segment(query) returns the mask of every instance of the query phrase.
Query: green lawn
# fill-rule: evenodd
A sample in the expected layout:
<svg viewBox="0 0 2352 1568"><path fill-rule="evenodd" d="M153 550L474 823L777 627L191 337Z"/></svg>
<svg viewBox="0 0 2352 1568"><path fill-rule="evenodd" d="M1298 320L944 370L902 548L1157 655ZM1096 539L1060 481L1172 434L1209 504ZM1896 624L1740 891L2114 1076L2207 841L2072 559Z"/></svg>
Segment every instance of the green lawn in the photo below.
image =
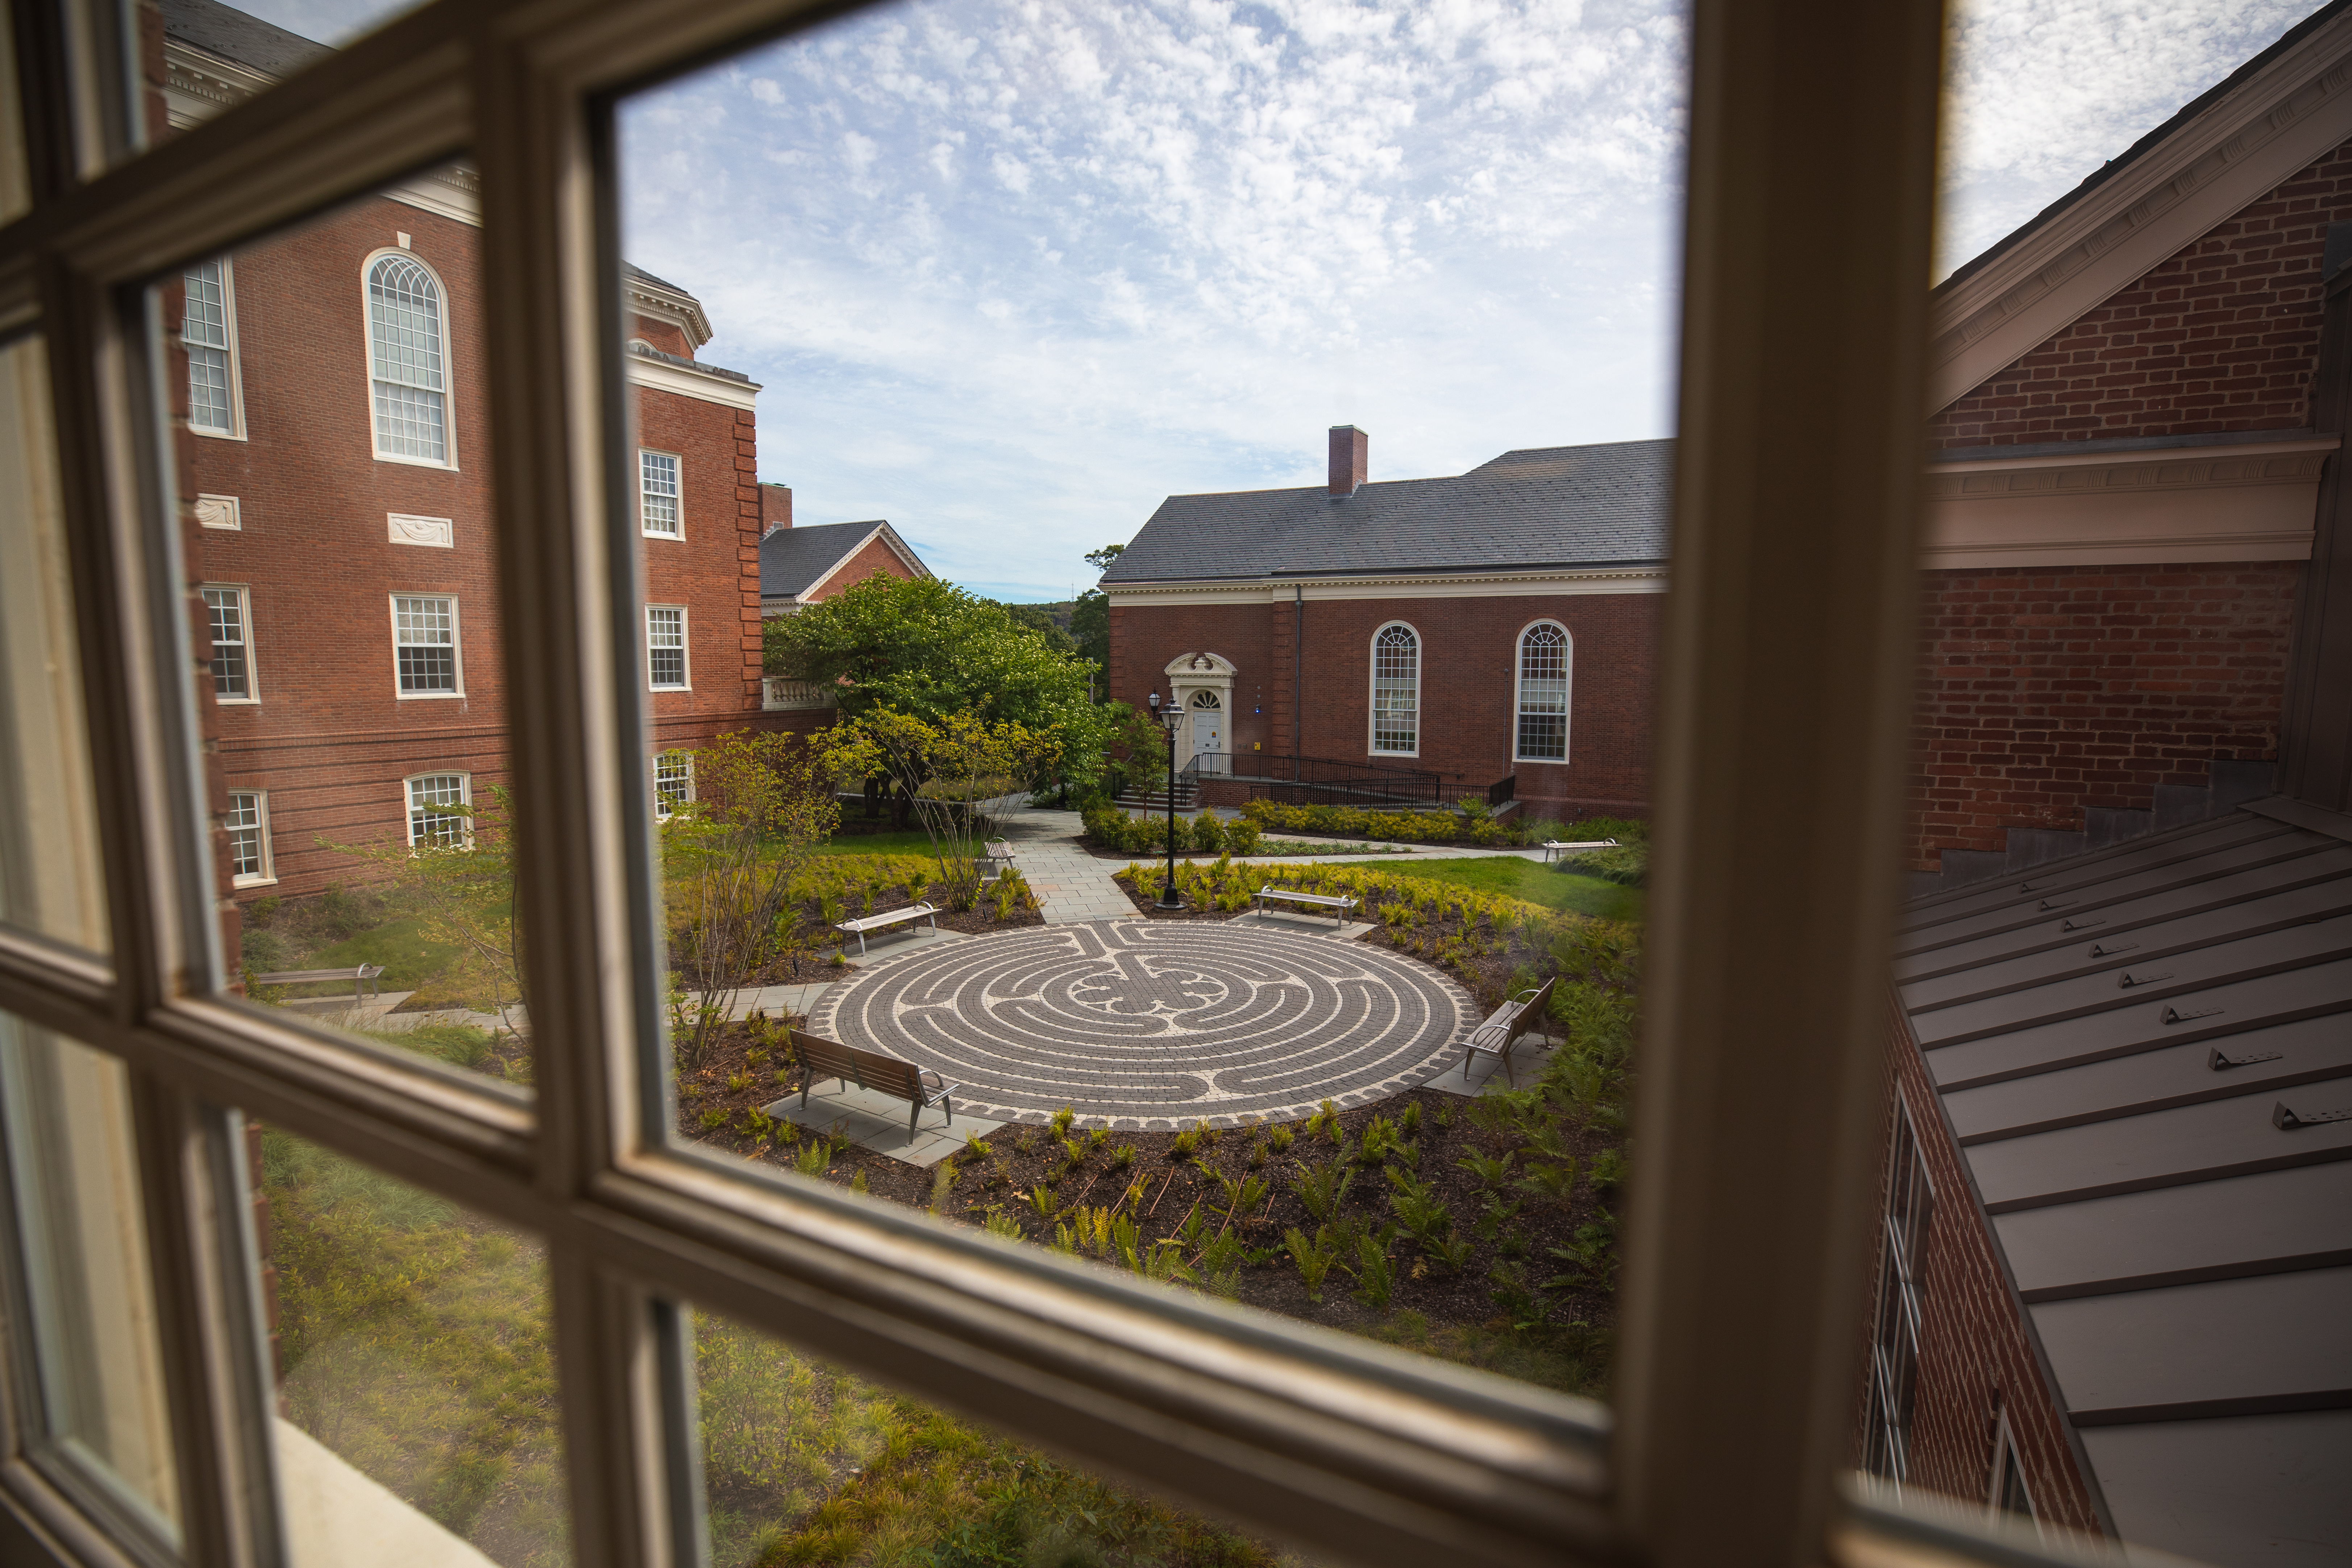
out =
<svg viewBox="0 0 2352 1568"><path fill-rule="evenodd" d="M817 854L834 856L899 854L930 855L932 847L929 835L918 830L907 832L887 832L875 834L836 836L816 850Z"/></svg>
<svg viewBox="0 0 2352 1568"><path fill-rule="evenodd" d="M1528 900L1547 908L1605 919L1639 921L1644 917L1644 890L1596 878L1564 872L1513 855L1422 861L1382 862L1378 868L1390 875L1417 877Z"/></svg>

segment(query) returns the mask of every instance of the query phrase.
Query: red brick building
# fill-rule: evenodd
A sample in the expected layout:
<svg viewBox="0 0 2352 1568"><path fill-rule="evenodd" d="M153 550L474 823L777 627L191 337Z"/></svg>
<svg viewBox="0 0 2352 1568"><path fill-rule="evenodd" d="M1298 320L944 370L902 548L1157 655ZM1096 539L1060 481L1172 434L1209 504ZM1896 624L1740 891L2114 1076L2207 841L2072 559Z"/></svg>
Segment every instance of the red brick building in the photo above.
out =
<svg viewBox="0 0 2352 1568"><path fill-rule="evenodd" d="M1332 430L1327 487L1169 497L1102 578L1110 623L1109 696L1142 708L1154 692L1183 710L1177 754L1194 762L1210 802L1306 780L1317 799L1517 799L1529 813L1557 816L1646 811L1649 798L1650 719L1672 442L1656 441L1509 452L1460 477L1367 484L1368 437L1345 426Z"/></svg>
<svg viewBox="0 0 2352 1568"><path fill-rule="evenodd" d="M450 807L476 803L506 776L508 742L483 365L478 180L461 165L423 175L269 240L187 269L180 326L182 485L194 510L192 571L208 649L231 877L238 898L312 891L354 874L352 860L320 845L446 838L464 827ZM657 783L665 797L692 789L687 763L663 754L700 745L723 730L773 725L761 712L755 384L694 357L712 333L701 306L687 290L632 268L627 270L635 511L645 604L641 656ZM207 0L165 0L166 103L174 124L186 124L320 51L320 47Z"/></svg>

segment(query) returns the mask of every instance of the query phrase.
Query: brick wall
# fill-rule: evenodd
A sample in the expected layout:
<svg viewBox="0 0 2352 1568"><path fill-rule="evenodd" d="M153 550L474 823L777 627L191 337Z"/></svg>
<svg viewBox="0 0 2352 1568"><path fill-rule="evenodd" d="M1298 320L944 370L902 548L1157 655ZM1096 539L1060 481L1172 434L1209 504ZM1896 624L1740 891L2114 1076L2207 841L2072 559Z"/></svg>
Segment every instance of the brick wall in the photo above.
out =
<svg viewBox="0 0 2352 1568"><path fill-rule="evenodd" d="M2081 829L2085 806L2148 810L2157 784L2205 784L2211 761L2274 759L2297 567L2294 563L2005 569L1926 573L1919 649L1919 680L1910 773L1912 868L1933 869L1943 848L1999 849L2008 826Z"/></svg>
<svg viewBox="0 0 2352 1568"><path fill-rule="evenodd" d="M1925 1260L1918 1384L1910 1443L1910 1485L1980 1504L1989 1498L1999 1416L2005 1409L2031 1497L2042 1521L2098 1534L2097 1512L2029 1336L2021 1307L2008 1283L1928 1080L1926 1066L1899 1013L1890 1004L1886 1133L1882 1142L1880 1213L1884 1214L1885 1152L1892 1149L1895 1089L1906 1100L1936 1196ZM1866 1327L1858 1413L1869 1396L1869 1361ZM1857 1318L1865 1324L1877 1283L1874 1263L1873 1291ZM1858 1415L1855 1454L1860 1460L1863 1415ZM1884 1258L1874 1229L1874 1252Z"/></svg>
<svg viewBox="0 0 2352 1568"><path fill-rule="evenodd" d="M654 692L649 706L656 744L666 747L694 743L672 738L690 732L708 736L710 720L757 711L761 698L758 549L761 504L756 477L756 434L753 412L639 387L635 397L641 446L680 454L682 538L641 535L646 603L687 605L691 690Z"/></svg>
<svg viewBox="0 0 2352 1568"><path fill-rule="evenodd" d="M634 313L629 317L628 336L643 340L650 346L659 351L689 359L694 357L693 346L686 332L677 323L654 317Z"/></svg>
<svg viewBox="0 0 2352 1568"><path fill-rule="evenodd" d="M864 547L838 570L809 592L807 598L816 603L837 595L851 586L877 574L903 580L910 580L917 574L885 541L877 537ZM756 538L753 557L756 574Z"/></svg>
<svg viewBox="0 0 2352 1568"><path fill-rule="evenodd" d="M2327 224L2352 219L2352 143L2344 144L2292 177L1954 403L1930 421L1931 443L1948 448L2084 439L2303 427L2310 423L2311 382L2322 317L2319 268Z"/></svg>
<svg viewBox="0 0 2352 1568"><path fill-rule="evenodd" d="M1516 774L1517 796L1538 816L1647 810L1659 595L1310 600L1306 604L1299 755L1438 772L1450 783L1486 784ZM1292 752L1295 605L1279 600L1257 605L1111 606L1110 696L1140 706L1150 689L1166 690L1165 665L1181 653L1205 649L1236 665L1230 734L1235 754ZM1569 763L1514 763L1516 639L1529 622L1547 618L1563 624L1574 641ZM1418 757L1374 756L1370 748L1370 639L1391 619L1412 624L1422 638L1421 742Z"/></svg>

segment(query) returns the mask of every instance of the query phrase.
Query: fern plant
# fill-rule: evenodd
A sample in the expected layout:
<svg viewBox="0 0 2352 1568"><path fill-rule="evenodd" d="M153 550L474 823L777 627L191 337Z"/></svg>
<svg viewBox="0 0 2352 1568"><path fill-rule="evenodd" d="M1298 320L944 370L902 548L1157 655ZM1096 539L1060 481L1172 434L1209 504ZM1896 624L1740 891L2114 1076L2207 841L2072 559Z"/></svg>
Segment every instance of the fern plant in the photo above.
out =
<svg viewBox="0 0 2352 1568"><path fill-rule="evenodd" d="M1474 1148L1464 1152L1455 1162L1456 1167L1470 1172L1484 1189L1499 1190L1508 1182L1517 1157L1516 1152L1507 1152L1498 1158L1485 1155Z"/></svg>
<svg viewBox="0 0 2352 1568"><path fill-rule="evenodd" d="M1321 1302L1324 1280L1338 1259L1338 1248L1333 1245L1328 1226L1324 1226L1311 1241L1299 1228L1292 1227L1286 1235L1285 1245L1298 1268L1310 1302Z"/></svg>
<svg viewBox="0 0 2352 1568"><path fill-rule="evenodd" d="M1579 1163L1572 1157L1560 1163L1530 1163L1517 1184L1524 1189L1555 1204L1565 1205L1572 1199L1580 1176Z"/></svg>
<svg viewBox="0 0 2352 1568"><path fill-rule="evenodd" d="M1363 1237L1358 1241L1354 1295L1360 1301L1384 1314L1389 1310L1396 1285L1393 1265L1376 1237Z"/></svg>
<svg viewBox="0 0 2352 1568"><path fill-rule="evenodd" d="M1289 1186L1318 1224L1327 1223L1333 1218L1354 1180L1354 1171L1346 1169L1342 1162L1337 1159L1311 1166L1300 1163Z"/></svg>

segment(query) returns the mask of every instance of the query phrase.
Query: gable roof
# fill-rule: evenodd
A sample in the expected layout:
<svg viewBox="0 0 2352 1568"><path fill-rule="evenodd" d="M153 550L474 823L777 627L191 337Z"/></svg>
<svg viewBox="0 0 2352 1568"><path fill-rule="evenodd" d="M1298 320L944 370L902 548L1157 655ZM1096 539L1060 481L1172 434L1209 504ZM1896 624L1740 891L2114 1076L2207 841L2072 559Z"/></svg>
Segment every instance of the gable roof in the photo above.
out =
<svg viewBox="0 0 2352 1568"><path fill-rule="evenodd" d="M2352 2L2334 0L2022 226L1958 269L1932 291L1927 413L1948 405L2352 136Z"/></svg>
<svg viewBox="0 0 2352 1568"><path fill-rule="evenodd" d="M1654 440L1510 451L1461 476L1365 484L1348 499L1332 498L1324 486L1169 497L1101 578L1105 586L1160 581L1657 564L1664 560L1675 443Z"/></svg>
<svg viewBox="0 0 2352 1568"><path fill-rule="evenodd" d="M1940 1119L1960 1155L1968 1189L1936 1200L1974 1209L1999 1252L2064 1413L2121 1536L2137 1545L2223 1564L2301 1561L2347 1540L2343 1468L2352 1455L2352 1121L2303 1121L2352 1101L2352 819L2273 797L2229 816L1910 905L1895 946L1898 997L1937 1094L1913 1115Z"/></svg>
<svg viewBox="0 0 2352 1568"><path fill-rule="evenodd" d="M877 536L918 574L930 575L927 567L886 521L872 521L782 528L761 539L760 549L761 593L763 603L796 602L825 583Z"/></svg>

